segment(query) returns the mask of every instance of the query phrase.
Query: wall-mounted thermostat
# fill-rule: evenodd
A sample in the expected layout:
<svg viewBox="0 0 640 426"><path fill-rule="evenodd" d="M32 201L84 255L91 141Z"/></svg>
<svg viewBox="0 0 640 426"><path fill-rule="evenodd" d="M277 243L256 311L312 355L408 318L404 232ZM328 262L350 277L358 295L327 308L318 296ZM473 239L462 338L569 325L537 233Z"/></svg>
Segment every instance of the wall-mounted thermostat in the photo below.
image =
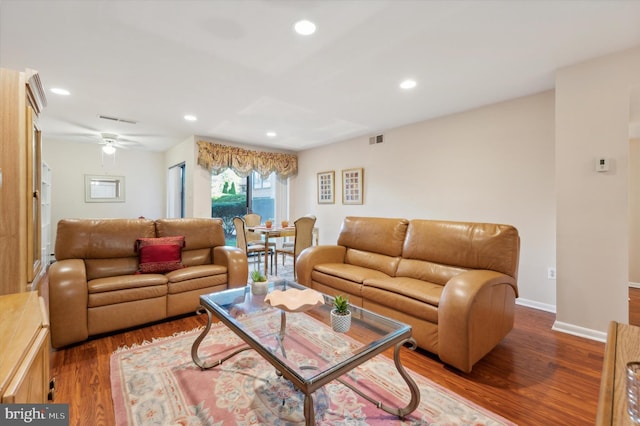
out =
<svg viewBox="0 0 640 426"><path fill-rule="evenodd" d="M596 161L595 170L598 172L605 172L609 170L609 159L600 157L602 158L597 158Z"/></svg>

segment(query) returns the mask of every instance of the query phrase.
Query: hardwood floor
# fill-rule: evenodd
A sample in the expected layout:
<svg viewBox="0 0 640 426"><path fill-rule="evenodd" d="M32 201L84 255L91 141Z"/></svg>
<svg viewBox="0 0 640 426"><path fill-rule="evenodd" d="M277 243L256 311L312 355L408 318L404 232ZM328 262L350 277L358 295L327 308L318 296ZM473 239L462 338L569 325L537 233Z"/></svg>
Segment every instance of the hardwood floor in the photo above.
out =
<svg viewBox="0 0 640 426"><path fill-rule="evenodd" d="M640 288L629 287L629 324L632 325L640 326Z"/></svg>
<svg viewBox="0 0 640 426"><path fill-rule="evenodd" d="M556 315L517 305L515 328L496 348L476 365L470 374L465 374L444 365L434 356L422 351L404 350L402 362L405 366L485 408L521 425L587 425L595 422L604 348L605 344L550 330ZM51 373L57 384L55 403L70 403L70 425L114 425L114 418L110 387L110 354L120 346L138 344L156 337L169 336L177 332L190 330L206 323L206 315L192 315L185 317L91 340L68 348L51 352Z"/></svg>

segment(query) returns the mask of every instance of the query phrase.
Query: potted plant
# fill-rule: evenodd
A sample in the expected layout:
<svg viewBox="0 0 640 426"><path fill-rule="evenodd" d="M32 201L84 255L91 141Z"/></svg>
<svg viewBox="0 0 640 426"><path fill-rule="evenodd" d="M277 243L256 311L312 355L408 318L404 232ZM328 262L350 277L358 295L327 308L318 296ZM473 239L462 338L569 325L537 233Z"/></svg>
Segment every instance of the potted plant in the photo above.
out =
<svg viewBox="0 0 640 426"><path fill-rule="evenodd" d="M273 222L273 220L271 219L267 219L265 222L265 227L269 229L272 228Z"/></svg>
<svg viewBox="0 0 640 426"><path fill-rule="evenodd" d="M345 332L349 330L351 323L351 313L348 308L349 306L348 299L346 296L338 295L334 297L334 308L331 312L331 322L333 330L337 332Z"/></svg>
<svg viewBox="0 0 640 426"><path fill-rule="evenodd" d="M257 269L251 272L251 281L252 279L251 288L252 294L257 295L262 295L267 293L268 287L268 282L266 277Z"/></svg>

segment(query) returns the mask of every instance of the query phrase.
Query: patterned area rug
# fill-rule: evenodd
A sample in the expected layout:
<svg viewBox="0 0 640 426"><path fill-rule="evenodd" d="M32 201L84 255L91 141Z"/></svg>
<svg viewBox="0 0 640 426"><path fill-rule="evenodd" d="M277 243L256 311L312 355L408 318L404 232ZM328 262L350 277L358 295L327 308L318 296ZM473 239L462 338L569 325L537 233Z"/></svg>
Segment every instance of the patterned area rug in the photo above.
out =
<svg viewBox="0 0 640 426"><path fill-rule="evenodd" d="M244 351L212 369L200 370L191 359L191 346L200 331L194 331L129 348L122 348L111 355L111 381L116 423L122 425L304 425L303 407L304 395L293 388L287 380L276 375L274 368L252 350ZM408 369L420 389L421 402L418 408L403 421L387 413L337 381L331 382L313 394L317 425L512 425L514 424L456 395ZM410 401L410 393L391 360L381 354L354 369L346 379L370 395L388 405L402 407ZM304 314L288 315L287 330L291 327L310 336L323 354L340 353L340 347L351 344L344 341L346 336L336 339L335 334ZM222 323L216 323L200 347L200 357L205 358L205 354L227 354L246 344ZM295 357L296 353L287 349L289 358ZM222 357L215 355L206 357L208 361Z"/></svg>

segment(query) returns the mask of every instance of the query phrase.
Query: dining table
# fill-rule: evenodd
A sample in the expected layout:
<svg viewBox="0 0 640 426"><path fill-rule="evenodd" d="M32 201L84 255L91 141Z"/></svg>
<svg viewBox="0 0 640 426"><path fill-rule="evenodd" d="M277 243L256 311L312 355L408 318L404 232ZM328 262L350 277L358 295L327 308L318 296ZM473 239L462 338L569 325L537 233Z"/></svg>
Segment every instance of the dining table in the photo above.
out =
<svg viewBox="0 0 640 426"><path fill-rule="evenodd" d="M265 225L258 225L260 226L248 227L246 228L248 232L258 233L264 237L265 254L264 259L265 257L264 268L265 276L268 275L268 265L269 243L270 239L282 238L295 236L295 226L291 225L285 227L272 225L270 228ZM317 227L313 227L313 238L316 246L318 244L318 239L319 231Z"/></svg>

